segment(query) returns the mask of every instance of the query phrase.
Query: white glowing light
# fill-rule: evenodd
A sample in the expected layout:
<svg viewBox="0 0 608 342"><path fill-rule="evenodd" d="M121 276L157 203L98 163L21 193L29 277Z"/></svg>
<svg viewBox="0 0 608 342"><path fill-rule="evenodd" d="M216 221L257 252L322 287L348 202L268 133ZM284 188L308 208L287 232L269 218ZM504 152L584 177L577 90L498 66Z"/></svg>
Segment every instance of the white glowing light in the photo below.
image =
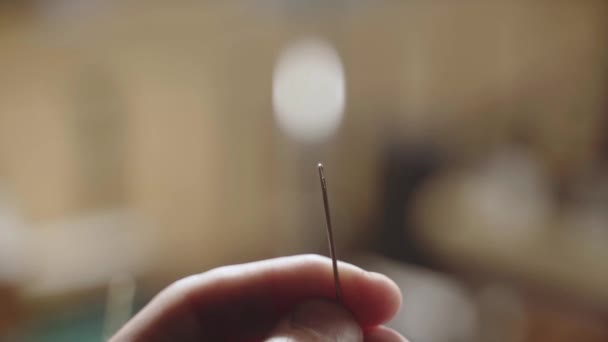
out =
<svg viewBox="0 0 608 342"><path fill-rule="evenodd" d="M339 126L343 115L346 96L344 70L338 53L329 43L320 39L304 39L296 42L288 46L281 54L276 63L273 78L273 103L275 115L278 125L287 135L301 142L308 143L320 142L333 134Z"/></svg>

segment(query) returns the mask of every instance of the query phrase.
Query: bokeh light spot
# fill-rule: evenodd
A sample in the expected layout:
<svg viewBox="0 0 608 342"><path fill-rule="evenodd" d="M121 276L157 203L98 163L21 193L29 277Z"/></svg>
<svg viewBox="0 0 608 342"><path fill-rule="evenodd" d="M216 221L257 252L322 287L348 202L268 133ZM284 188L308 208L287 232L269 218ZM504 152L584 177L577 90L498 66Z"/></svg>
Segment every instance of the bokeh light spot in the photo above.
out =
<svg viewBox="0 0 608 342"><path fill-rule="evenodd" d="M290 137L300 142L307 143L313 143L320 142L330 137L338 128L344 112L346 94L343 65L337 52L333 46L324 40L316 38L306 38L295 42L287 46L279 56L275 66L273 77L272 97L275 115L279 127Z"/></svg>

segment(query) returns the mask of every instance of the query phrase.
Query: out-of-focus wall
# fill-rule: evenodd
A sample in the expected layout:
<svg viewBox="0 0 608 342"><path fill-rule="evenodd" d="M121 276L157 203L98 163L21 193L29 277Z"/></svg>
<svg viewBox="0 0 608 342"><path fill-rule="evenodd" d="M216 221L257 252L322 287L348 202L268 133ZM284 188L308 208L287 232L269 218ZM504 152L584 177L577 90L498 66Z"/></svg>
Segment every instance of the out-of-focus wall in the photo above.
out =
<svg viewBox="0 0 608 342"><path fill-rule="evenodd" d="M477 154L508 137L515 122L533 122L535 145L547 152L549 163L569 162L583 158L594 142L605 85L605 6L601 1L491 3L472 1L450 4L439 2L386 2L329 13L302 15L253 9L244 3L191 2L164 4L139 1L105 6L102 10L58 18L33 11L5 28L1 36L0 121L2 182L14 191L28 218L37 225L114 207L130 207L142 223L133 229L142 240L151 240L155 247L145 272L188 273L218 264L282 254L317 250L324 240L314 166L319 159L327 164L341 243L352 247L360 237L374 234L365 223L376 207L379 153L391 138L404 141L434 139L456 154ZM344 61L347 83L347 111L342 127L332 140L318 146L300 146L278 131L272 117L271 88L273 64L281 49L292 39L312 34L324 36L336 46Z"/></svg>

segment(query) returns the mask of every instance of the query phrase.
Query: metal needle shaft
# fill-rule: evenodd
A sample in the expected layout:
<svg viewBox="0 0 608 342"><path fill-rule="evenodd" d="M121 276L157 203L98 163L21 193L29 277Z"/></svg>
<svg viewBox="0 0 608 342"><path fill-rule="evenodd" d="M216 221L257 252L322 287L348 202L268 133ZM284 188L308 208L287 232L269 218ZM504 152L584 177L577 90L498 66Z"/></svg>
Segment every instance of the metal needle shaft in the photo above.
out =
<svg viewBox="0 0 608 342"><path fill-rule="evenodd" d="M332 260L335 290L336 292L336 299L340 304L342 301L342 293L340 284L337 260L336 251L333 235L329 204L327 192L327 186L322 163L318 163L318 168L319 176L321 184L324 208L326 221L327 231L327 235L329 246L330 255Z"/></svg>

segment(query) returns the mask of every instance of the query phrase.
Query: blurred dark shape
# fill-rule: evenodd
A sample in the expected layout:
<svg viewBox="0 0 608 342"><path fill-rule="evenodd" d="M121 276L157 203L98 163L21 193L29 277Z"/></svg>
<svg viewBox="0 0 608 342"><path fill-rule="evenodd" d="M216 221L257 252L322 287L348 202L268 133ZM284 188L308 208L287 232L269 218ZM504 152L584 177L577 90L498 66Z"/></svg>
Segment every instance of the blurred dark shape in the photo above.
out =
<svg viewBox="0 0 608 342"><path fill-rule="evenodd" d="M553 305L544 305L535 302L528 306L528 313L529 319L527 323L529 332L526 337L526 341L543 341L560 342L573 341L596 342L603 342L608 341L608 330L606 330L606 317L601 318L590 315L586 315L580 312L572 310L563 310Z"/></svg>
<svg viewBox="0 0 608 342"><path fill-rule="evenodd" d="M417 191L439 170L442 164L441 152L432 143L418 143L408 144L392 143L387 148L383 161L382 181L383 203L380 224L381 230L377 247L379 253L397 260L427 266L432 266L432 261L429 254L425 252L418 241L415 233L418 229L415 220L411 215L416 198Z"/></svg>

